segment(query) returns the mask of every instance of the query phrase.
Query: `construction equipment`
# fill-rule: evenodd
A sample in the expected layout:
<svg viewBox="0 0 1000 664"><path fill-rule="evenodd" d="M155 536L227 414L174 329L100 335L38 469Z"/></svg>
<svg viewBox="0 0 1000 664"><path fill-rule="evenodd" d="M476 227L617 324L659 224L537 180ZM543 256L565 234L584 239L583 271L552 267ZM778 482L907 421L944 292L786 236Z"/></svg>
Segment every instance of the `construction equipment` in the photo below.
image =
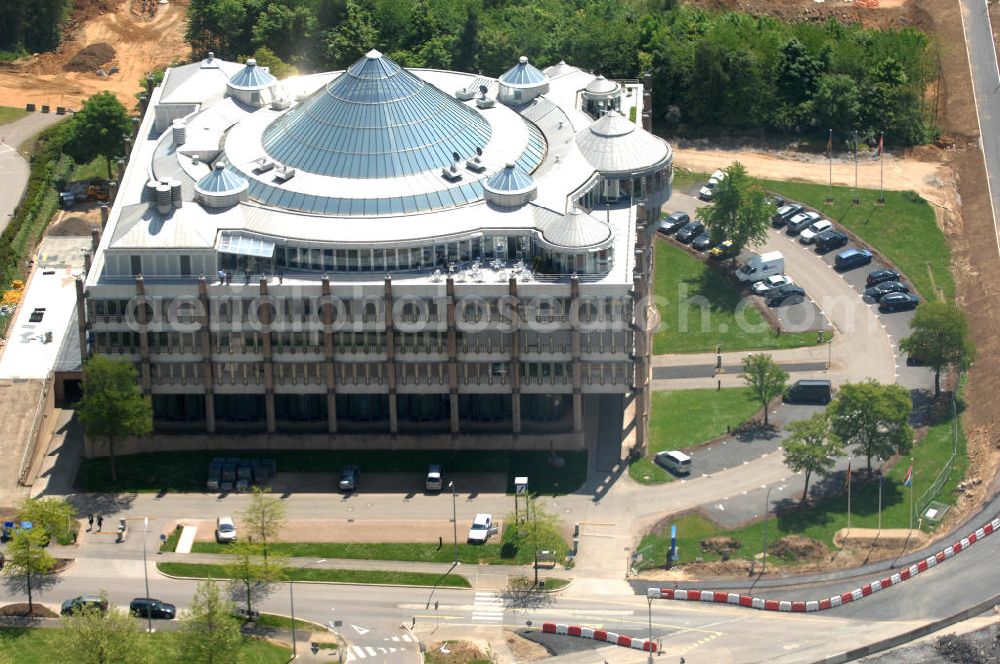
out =
<svg viewBox="0 0 1000 664"><path fill-rule="evenodd" d="M110 191L106 182L93 182L88 185L86 190L87 196L87 200L92 201L108 201L110 196Z"/></svg>
<svg viewBox="0 0 1000 664"><path fill-rule="evenodd" d="M23 294L24 284L23 280L14 280L11 285L10 289L4 292L1 303L5 306L14 306L18 304Z"/></svg>

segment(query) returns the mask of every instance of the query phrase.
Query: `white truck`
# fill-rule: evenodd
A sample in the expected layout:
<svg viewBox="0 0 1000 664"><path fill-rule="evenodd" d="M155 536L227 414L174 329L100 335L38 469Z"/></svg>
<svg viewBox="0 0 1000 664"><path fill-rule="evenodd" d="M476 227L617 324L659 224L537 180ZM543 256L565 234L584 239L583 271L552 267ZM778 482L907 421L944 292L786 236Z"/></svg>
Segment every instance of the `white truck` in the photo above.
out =
<svg viewBox="0 0 1000 664"><path fill-rule="evenodd" d="M782 253L778 251L773 251L760 254L754 254L737 270L736 275L740 281L749 282L756 282L784 272L784 259Z"/></svg>

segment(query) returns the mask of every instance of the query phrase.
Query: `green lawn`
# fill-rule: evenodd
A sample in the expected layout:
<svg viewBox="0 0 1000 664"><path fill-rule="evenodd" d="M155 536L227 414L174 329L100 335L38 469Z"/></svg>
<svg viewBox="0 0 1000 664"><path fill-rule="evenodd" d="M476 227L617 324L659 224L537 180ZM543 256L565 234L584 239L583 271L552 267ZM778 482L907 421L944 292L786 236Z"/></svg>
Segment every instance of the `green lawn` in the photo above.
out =
<svg viewBox="0 0 1000 664"><path fill-rule="evenodd" d="M839 495L817 502L809 508L792 508L769 520L768 537L771 542L786 535L797 534L815 539L832 550L834 533L847 525L847 493L843 490ZM699 557L706 561L719 560L718 554L701 550L699 542L706 537L728 536L739 540L744 547L732 557L751 558L761 550L764 520L733 530L722 529L701 514L686 514L676 520L680 561L687 564ZM951 454L951 417L929 428L927 435L914 448L914 497L918 498L935 480ZM909 460L901 459L887 472L883 488L882 526L886 528L906 528L909 524L910 489L902 485L909 465ZM855 473L852 485L852 527L876 528L878 520L878 482L866 481L862 457L855 462ZM945 504L953 504L956 498L955 487L964 476L968 465L965 439L959 426L957 462L935 500ZM643 567L656 567L664 563L669 545L669 525L662 530L644 537L639 548L645 547ZM933 530L934 525L925 522L921 525L926 532ZM801 494L787 497L797 502Z"/></svg>
<svg viewBox="0 0 1000 664"><path fill-rule="evenodd" d="M0 628L0 648L6 661L15 662L19 664L50 664L55 661L67 661L53 655L60 646L57 640L59 632L52 629ZM246 639L236 652L232 652L228 661L241 664L286 664L291 650L259 639ZM181 659L174 654L173 642L179 635L175 632L155 632L149 635L158 664L181 664Z"/></svg>
<svg viewBox="0 0 1000 664"><path fill-rule="evenodd" d="M665 450L683 450L716 438L725 433L728 426L735 428L753 416L759 409L759 404L749 399L746 388L728 388L723 390L707 389L684 390L665 392L653 392L650 422L650 439L648 456L630 464L629 471L632 478L643 484L657 484L671 481L673 476L652 462L653 454ZM683 413L683 417L678 417L678 413Z"/></svg>
<svg viewBox="0 0 1000 664"><path fill-rule="evenodd" d="M663 298L657 304L662 320L662 328L654 335L653 352L657 354L713 351L720 342L724 351L786 348L813 345L818 337L815 332L777 334L756 307L752 295L732 282L719 266L696 258L667 241L655 241L654 297Z"/></svg>
<svg viewBox="0 0 1000 664"><path fill-rule="evenodd" d="M0 106L0 125L4 125L15 121L29 114L27 111L21 108L10 107L6 106Z"/></svg>
<svg viewBox="0 0 1000 664"><path fill-rule="evenodd" d="M550 591L558 590L565 587L570 583L570 579L558 578L543 578L545 590Z"/></svg>
<svg viewBox="0 0 1000 664"><path fill-rule="evenodd" d="M294 581L311 581L345 583L455 587L460 588L471 588L470 584L464 577L452 575L444 576L432 573L358 570L325 569L308 568L291 570ZM164 562L157 564L158 569L165 574L178 577L208 578L221 579L227 578L224 565L218 564L179 563Z"/></svg>
<svg viewBox="0 0 1000 664"><path fill-rule="evenodd" d="M673 189L681 192L685 192L696 183L702 183L707 182L708 174L679 168L674 168ZM669 210L669 201L667 206Z"/></svg>
<svg viewBox="0 0 1000 664"><path fill-rule="evenodd" d="M108 176L107 165L107 161L105 157L99 155L90 162L85 164L77 164L72 174L70 179L74 181L88 181L94 179L106 179Z"/></svg>
<svg viewBox="0 0 1000 664"><path fill-rule="evenodd" d="M167 540L160 545L160 552L175 552L179 538L183 530L182 526L177 526L175 530L168 535Z"/></svg>
<svg viewBox="0 0 1000 664"><path fill-rule="evenodd" d="M366 472L407 472L424 473L430 463L443 463L447 472L499 472L507 475L508 492L513 492L513 477L523 475L530 476L531 491L541 494L566 494L576 490L586 478L587 456L585 452L560 452L559 456L566 461L562 467L555 468L549 463L549 452L467 451L456 454L450 450L404 451L388 452L372 450L344 451L312 451L276 450L270 451L179 452L132 455L117 457L118 482L111 482L108 458L83 459L76 483L81 492L123 492L204 491L209 464L214 457L275 458L279 472L335 472L344 465L357 464ZM465 493L475 487L457 487ZM363 475L360 489L364 490Z"/></svg>
<svg viewBox="0 0 1000 664"><path fill-rule="evenodd" d="M292 626L292 618L280 615L265 613L261 613L255 623L261 626L281 630L291 630ZM325 632L328 628L313 622L307 621L296 618L294 622L296 630L311 631L321 631Z"/></svg>
<svg viewBox="0 0 1000 664"><path fill-rule="evenodd" d="M835 222L841 224L878 250L897 266L925 298L953 299L955 292L954 282L949 269L951 252L943 233L936 224L934 212L930 205L915 192L885 191L885 205L877 204L878 190L859 189L860 205L852 205L852 187L833 187L833 204L827 205L825 201L830 191L829 186L796 182L764 180L764 184L768 189L814 208Z"/></svg>

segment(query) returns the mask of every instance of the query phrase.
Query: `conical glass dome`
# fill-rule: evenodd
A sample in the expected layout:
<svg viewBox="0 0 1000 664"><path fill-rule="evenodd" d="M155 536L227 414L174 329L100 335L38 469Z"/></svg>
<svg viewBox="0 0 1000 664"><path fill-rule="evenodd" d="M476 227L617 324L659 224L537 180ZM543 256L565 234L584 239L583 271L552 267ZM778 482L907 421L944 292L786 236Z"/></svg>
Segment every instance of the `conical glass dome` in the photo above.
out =
<svg viewBox="0 0 1000 664"><path fill-rule="evenodd" d="M222 162L217 162L212 170L196 182L196 189L199 193L214 194L231 193L245 190L248 186L248 181L238 174L227 170Z"/></svg>
<svg viewBox="0 0 1000 664"><path fill-rule="evenodd" d="M258 67L255 59L248 59L244 68L237 72L230 78L229 83L231 87L246 89L259 89L273 85L278 81L275 77L262 67Z"/></svg>
<svg viewBox="0 0 1000 664"><path fill-rule="evenodd" d="M264 132L263 145L269 155L282 164L316 174L347 178L389 178L440 169L453 163L453 152L466 159L489 142L491 134L490 124L474 110L399 66L373 49L330 83L274 122Z"/></svg>

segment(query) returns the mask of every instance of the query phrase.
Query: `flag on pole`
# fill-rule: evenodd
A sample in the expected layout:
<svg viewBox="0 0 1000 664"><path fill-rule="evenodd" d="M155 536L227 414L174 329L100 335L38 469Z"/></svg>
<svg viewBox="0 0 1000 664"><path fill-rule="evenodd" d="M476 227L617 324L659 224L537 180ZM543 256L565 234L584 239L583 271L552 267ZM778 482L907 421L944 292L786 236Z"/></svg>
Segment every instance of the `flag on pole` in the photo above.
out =
<svg viewBox="0 0 1000 664"><path fill-rule="evenodd" d="M851 461L849 458L849 461L846 473L845 486L849 487L850 485L851 473Z"/></svg>
<svg viewBox="0 0 1000 664"><path fill-rule="evenodd" d="M872 160L878 160L882 156L884 144L884 134L881 134L878 145L876 150L872 156Z"/></svg>
<svg viewBox="0 0 1000 664"><path fill-rule="evenodd" d="M912 479L913 464L911 463L909 467L906 475L903 482L903 485L908 487L912 486Z"/></svg>
<svg viewBox="0 0 1000 664"><path fill-rule="evenodd" d="M830 154L832 153L832 129L829 129L828 141L826 149L829 155Z"/></svg>

